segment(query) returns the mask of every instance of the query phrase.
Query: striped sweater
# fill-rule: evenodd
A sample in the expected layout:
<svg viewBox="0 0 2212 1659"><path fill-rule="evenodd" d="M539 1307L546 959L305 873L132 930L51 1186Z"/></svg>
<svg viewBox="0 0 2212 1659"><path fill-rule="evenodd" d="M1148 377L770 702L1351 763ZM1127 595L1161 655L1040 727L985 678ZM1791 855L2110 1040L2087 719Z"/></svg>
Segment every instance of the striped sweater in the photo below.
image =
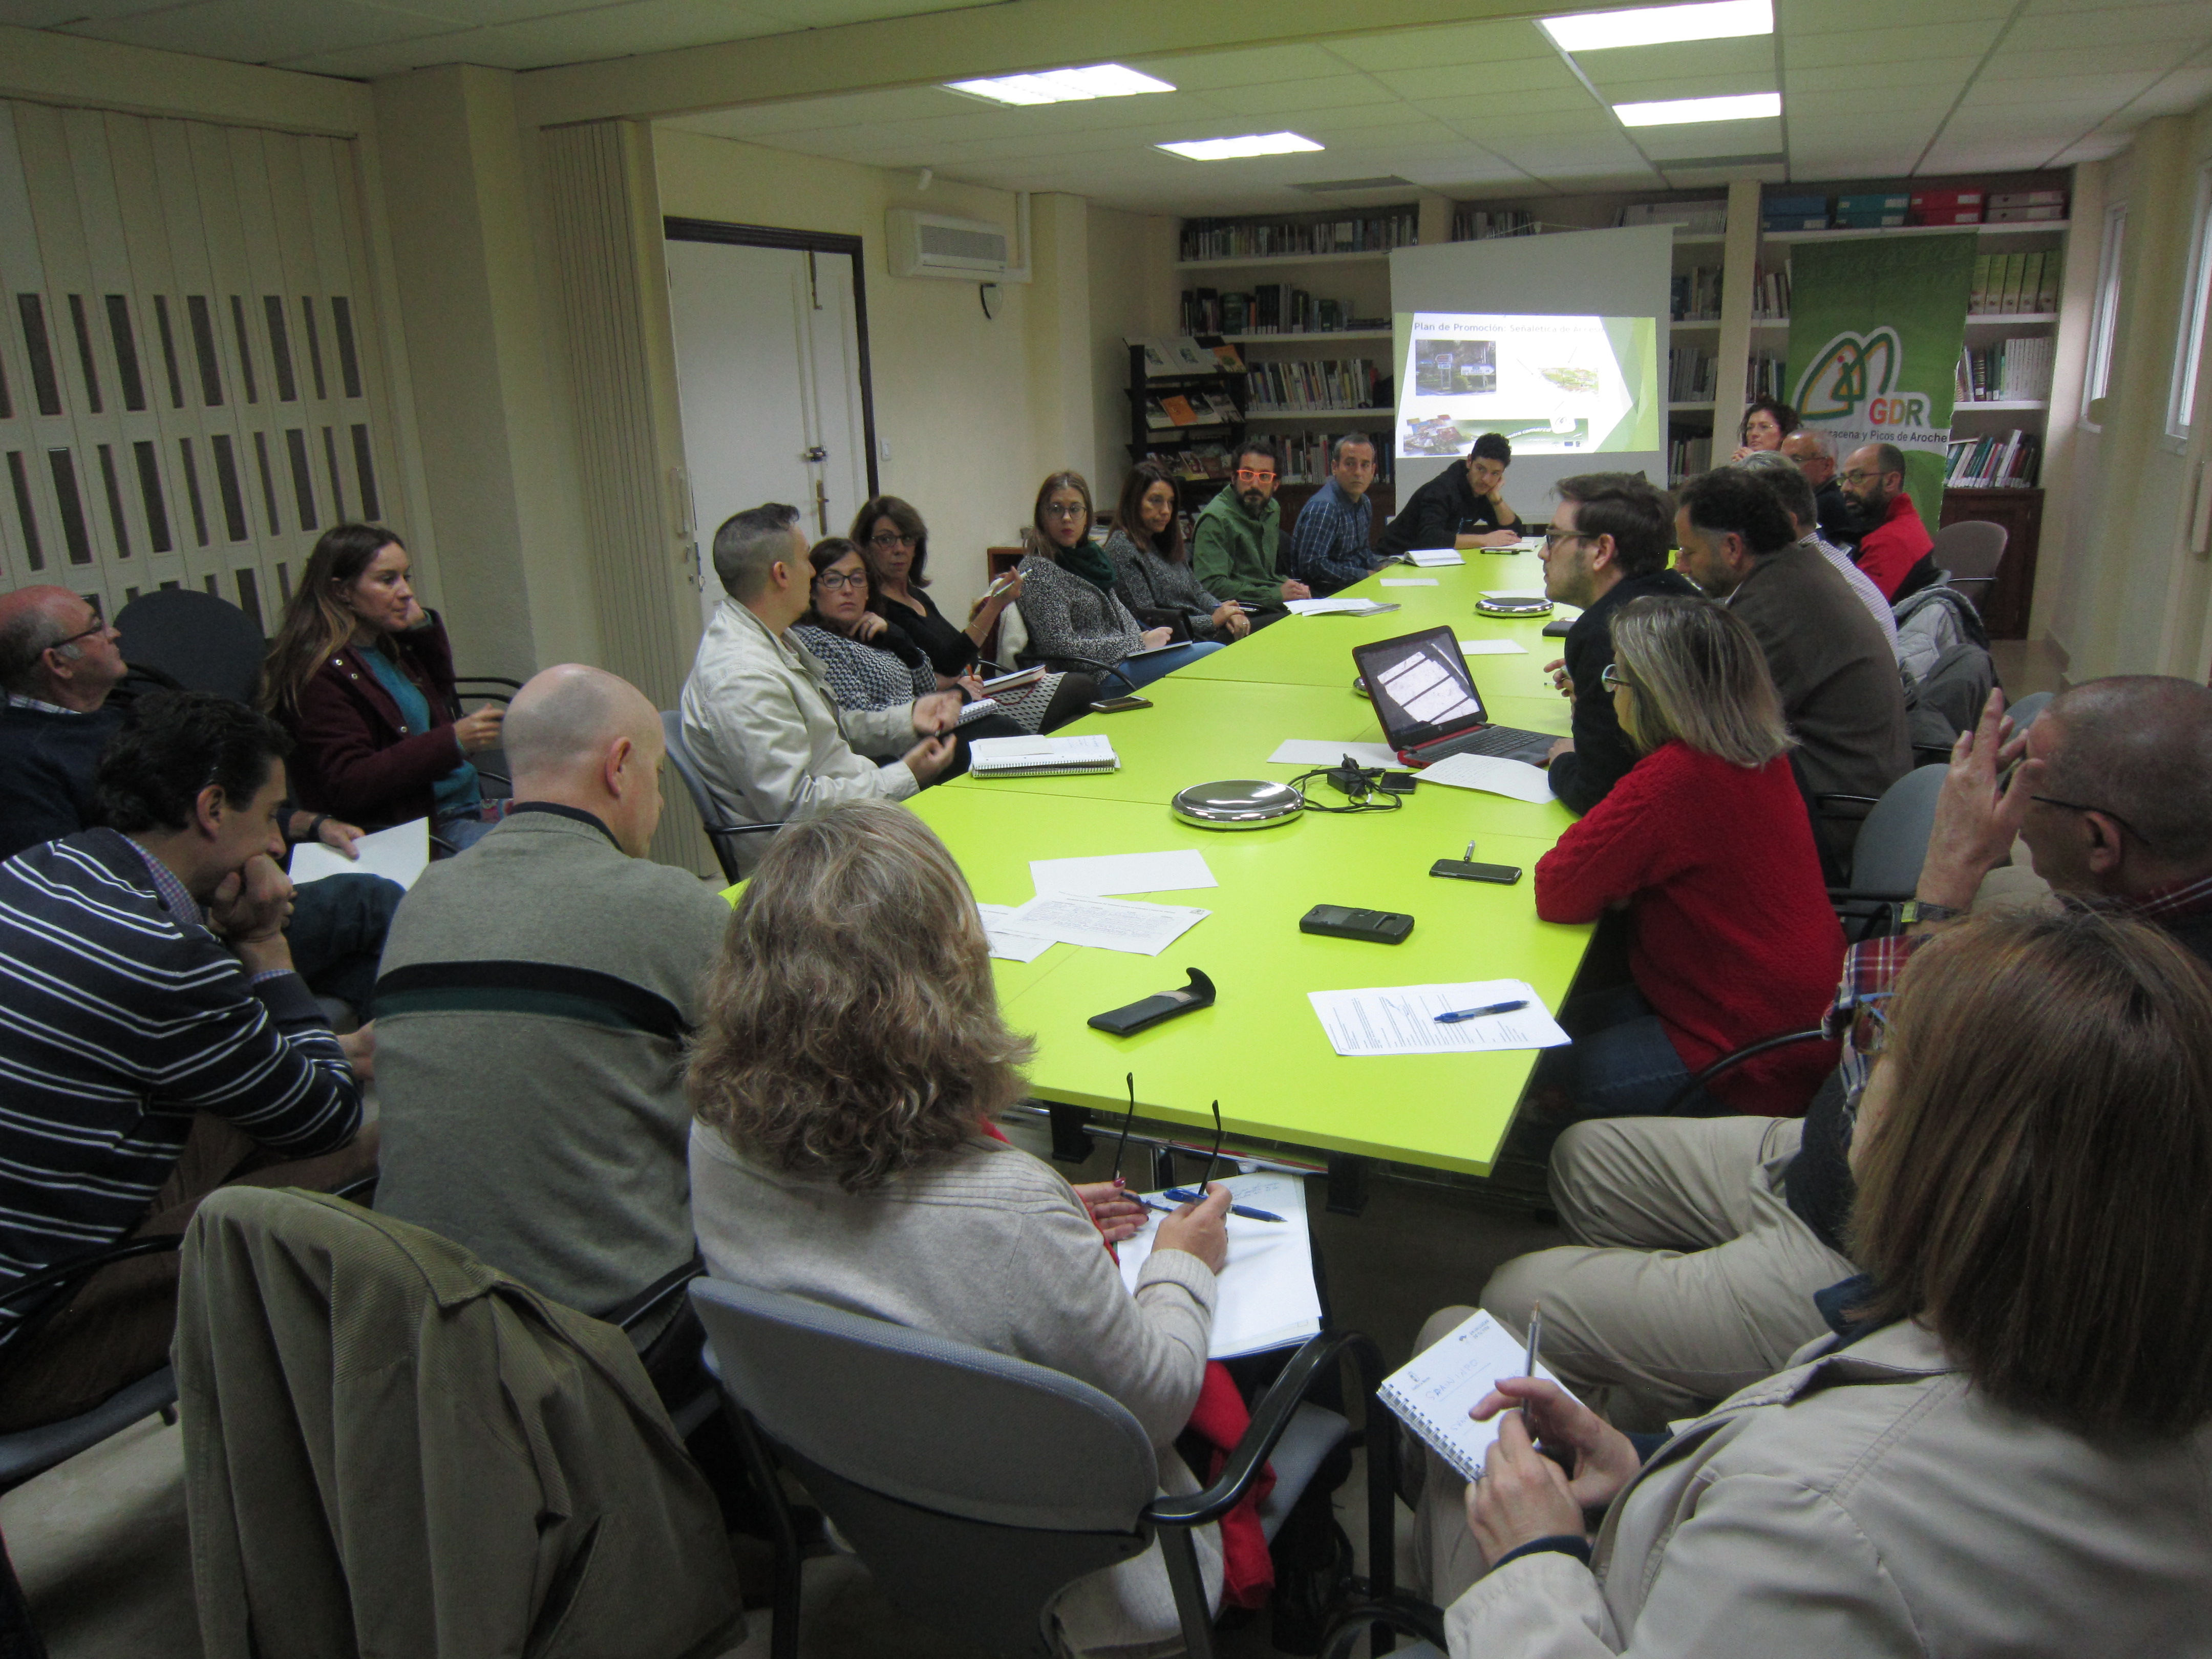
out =
<svg viewBox="0 0 2212 1659"><path fill-rule="evenodd" d="M143 853L123 836L103 828L32 848L0 866L0 1289L28 1274L116 1243L137 1226L179 1160L198 1111L215 1112L268 1148L293 1158L318 1155L344 1145L362 1123L362 1089L303 981L286 973L251 983L239 960L199 922L165 904ZM27 1309L0 1306L0 1343Z"/></svg>

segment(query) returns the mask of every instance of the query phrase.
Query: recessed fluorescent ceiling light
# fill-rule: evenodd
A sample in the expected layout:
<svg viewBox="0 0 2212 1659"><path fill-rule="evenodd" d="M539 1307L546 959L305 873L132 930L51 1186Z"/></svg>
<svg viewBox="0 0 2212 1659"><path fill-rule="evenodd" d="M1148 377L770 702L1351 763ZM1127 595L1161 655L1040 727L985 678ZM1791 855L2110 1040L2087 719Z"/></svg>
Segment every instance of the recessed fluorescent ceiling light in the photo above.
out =
<svg viewBox="0 0 2212 1659"><path fill-rule="evenodd" d="M1321 151L1325 146L1300 135L1285 131L1273 133L1163 143L1154 147L1197 161L1217 161L1299 152Z"/></svg>
<svg viewBox="0 0 2212 1659"><path fill-rule="evenodd" d="M1636 127L1712 122L1779 117L1782 107L1781 94L1771 92L1739 95L1617 104L1612 108L1625 126Z"/></svg>
<svg viewBox="0 0 2212 1659"><path fill-rule="evenodd" d="M1618 11L1577 14L1539 20L1540 25L1563 51L1577 52L1692 40L1773 33L1771 0L1711 0L1707 3L1654 7Z"/></svg>
<svg viewBox="0 0 2212 1659"><path fill-rule="evenodd" d="M1004 104L1024 106L1175 91L1172 84L1113 63L1015 76L944 83L949 89Z"/></svg>

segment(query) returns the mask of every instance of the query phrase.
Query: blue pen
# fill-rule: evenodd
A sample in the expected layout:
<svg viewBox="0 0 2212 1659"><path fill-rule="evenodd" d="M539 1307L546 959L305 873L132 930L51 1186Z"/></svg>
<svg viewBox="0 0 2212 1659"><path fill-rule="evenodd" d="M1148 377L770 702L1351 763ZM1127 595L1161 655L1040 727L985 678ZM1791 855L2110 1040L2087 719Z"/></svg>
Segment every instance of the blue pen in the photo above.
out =
<svg viewBox="0 0 2212 1659"><path fill-rule="evenodd" d="M1434 1017L1434 1023L1455 1024L1478 1018L1504 1013L1519 1010L1529 1006L1527 999L1507 1001L1470 1009L1442 1013Z"/></svg>
<svg viewBox="0 0 2212 1659"><path fill-rule="evenodd" d="M1285 1219L1281 1216L1254 1207L1231 1203L1231 1213L1246 1218L1265 1222L1281 1223ZM1203 1200L1205 1194L1200 1191L1185 1188L1166 1189L1163 1196L1183 1203L1196 1203Z"/></svg>

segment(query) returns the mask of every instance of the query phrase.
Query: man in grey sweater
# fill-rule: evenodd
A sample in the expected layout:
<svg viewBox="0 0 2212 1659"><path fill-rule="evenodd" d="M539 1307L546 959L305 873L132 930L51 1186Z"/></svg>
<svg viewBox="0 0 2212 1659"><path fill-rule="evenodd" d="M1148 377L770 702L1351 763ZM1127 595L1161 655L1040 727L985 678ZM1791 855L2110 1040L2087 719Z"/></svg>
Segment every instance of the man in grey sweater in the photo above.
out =
<svg viewBox="0 0 2212 1659"><path fill-rule="evenodd" d="M435 1231L551 1298L601 1317L694 1255L686 1154L690 1115L683 1090L685 1039L700 1018L704 978L731 916L727 903L697 877L644 856L661 811L662 730L653 706L627 682L597 669L570 664L541 672L514 699L502 730L517 800L507 818L464 854L426 869L394 919L377 989L383 1158L377 1210Z"/></svg>

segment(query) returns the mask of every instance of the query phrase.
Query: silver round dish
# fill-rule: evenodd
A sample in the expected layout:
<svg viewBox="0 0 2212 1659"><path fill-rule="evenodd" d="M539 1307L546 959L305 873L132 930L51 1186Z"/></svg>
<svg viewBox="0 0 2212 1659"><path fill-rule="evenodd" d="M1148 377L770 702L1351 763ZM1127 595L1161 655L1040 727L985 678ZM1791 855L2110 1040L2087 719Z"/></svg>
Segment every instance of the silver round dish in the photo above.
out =
<svg viewBox="0 0 2212 1659"><path fill-rule="evenodd" d="M1300 794L1283 783L1257 780L1226 780L1194 785L1181 791L1171 799L1171 811L1178 823L1214 830L1247 830L1273 826L1294 820L1304 809Z"/></svg>

